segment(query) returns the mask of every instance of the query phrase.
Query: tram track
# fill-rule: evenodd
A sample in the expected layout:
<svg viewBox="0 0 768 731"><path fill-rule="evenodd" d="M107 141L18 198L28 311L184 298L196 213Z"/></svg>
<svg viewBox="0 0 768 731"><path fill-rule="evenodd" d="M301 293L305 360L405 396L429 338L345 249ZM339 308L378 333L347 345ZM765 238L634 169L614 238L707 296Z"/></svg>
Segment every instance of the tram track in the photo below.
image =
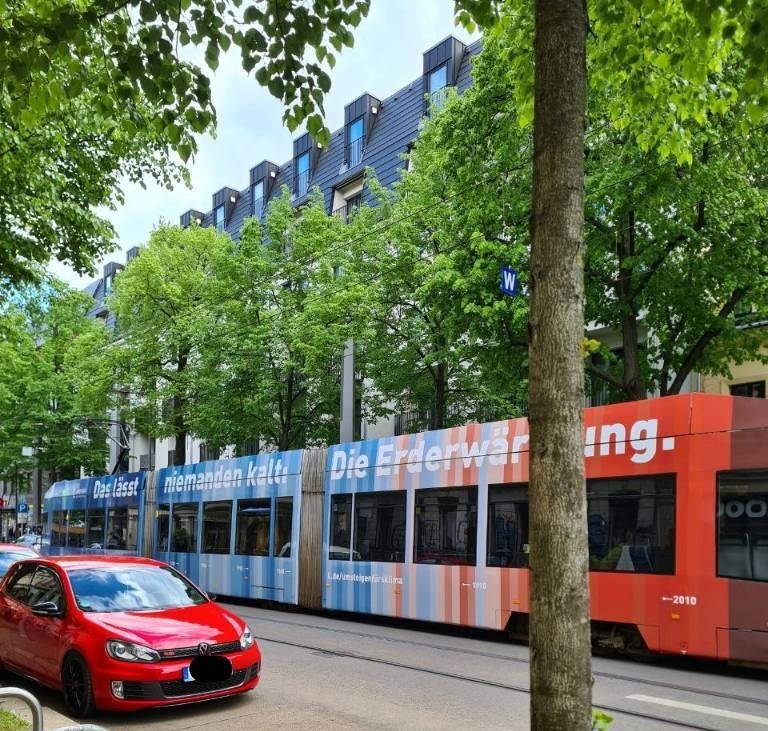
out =
<svg viewBox="0 0 768 731"><path fill-rule="evenodd" d="M398 638L370 632L330 627L306 622L298 622L265 617L241 612L243 616L263 622L318 631L322 631L384 642L458 654L526 665L530 664L528 659L516 657L501 653L455 647L438 643ZM768 699L742 695L677 683L597 670L593 670L593 676L612 681L624 682L677 692L681 692L735 702L751 704L768 708ZM336 650L326 650L333 654L344 654ZM269 641L279 641L272 638L265 638Z"/></svg>
<svg viewBox="0 0 768 731"><path fill-rule="evenodd" d="M373 663L407 671L422 673L447 679L461 681L518 693L530 696L530 689L525 686L499 682L462 674L428 668L343 650L333 649L282 639L256 635L259 642L272 643L309 651L315 654ZM664 716L638 711L609 704L596 703L595 708L612 714L628 716L640 719L662 723L670 727L688 729L698 731L723 731L717 728L674 719Z"/></svg>

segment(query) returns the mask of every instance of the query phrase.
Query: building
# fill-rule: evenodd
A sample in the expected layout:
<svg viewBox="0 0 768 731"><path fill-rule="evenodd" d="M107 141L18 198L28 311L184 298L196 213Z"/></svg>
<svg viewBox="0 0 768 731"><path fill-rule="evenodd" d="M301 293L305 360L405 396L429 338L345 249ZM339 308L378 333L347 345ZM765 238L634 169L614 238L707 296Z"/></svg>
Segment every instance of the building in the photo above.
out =
<svg viewBox="0 0 768 731"><path fill-rule="evenodd" d="M384 99L366 92L344 107L344 125L333 132L327 148L320 145L307 133L294 138L290 158L280 164L264 159L238 174L247 180L245 185L225 186L211 193L210 204L186 211L180 215L180 226L185 227L195 224L213 227L237 240L246 219L253 216L263 218L268 202L286 186L291 193L293 204L298 208L307 201L310 190L316 186L322 191L328 213L345 218L360 204L371 200L364 178L366 168L373 168L381 185L390 186L398 180L406 163L405 156L418 136L424 119L432 106L441 104L450 87L461 93L471 85L471 57L480 51L480 40L468 46L455 38L449 37L423 53L423 75ZM691 378L687 389L765 396L765 367L757 364L735 370L732 384L723 379ZM135 433L130 439L128 454L121 467L130 470L162 468L172 460L174 440L156 440ZM112 325L111 315L103 304L122 265L112 262L105 265L103 276L87 289L96 302L90 314ZM365 425L361 432L363 438L392 435L408 429L408 414L374 425ZM190 462L226 456L189 437L186 452ZM617 334L595 324L592 335L619 353L621 342ZM601 382L595 384L587 396L587 405L599 405L610 399L609 389ZM111 466L121 459L116 425L111 448ZM135 247L128 252L128 261L138 254ZM351 359L345 357L345 365L351 364Z"/></svg>
<svg viewBox="0 0 768 731"><path fill-rule="evenodd" d="M442 104L451 87L461 93L471 85L471 58L481 49L481 40L468 45L453 37L448 37L423 53L423 74L386 98L380 99L372 93L363 94L344 106L344 127L333 132L327 150L306 133L294 139L290 159L280 164L265 159L249 168L246 187L223 187L212 194L210 208L188 210L180 215L180 225L185 228L194 222L203 226L212 226L238 240L244 222L253 215L263 219L267 203L285 186L290 190L293 203L297 208L307 202L310 190L317 186L323 193L328 213L345 218L360 204L372 200L365 184L365 169L372 168L382 186L390 186L398 181L406 164L405 156L418 136L429 109ZM110 434L110 470L120 461L119 470L159 469L172 461L173 439L152 439L140 434L130 434L127 456L122 448L119 425L115 423ZM114 279L126 265L110 261L104 266L103 276L85 289L95 300L89 315L112 327L115 320L104 305ZM227 456L227 450L220 454L195 439L187 438L187 460L193 462ZM363 426L363 437L390 435L403 427L404 419L394 419L373 427ZM126 263L139 253L135 246L127 252Z"/></svg>

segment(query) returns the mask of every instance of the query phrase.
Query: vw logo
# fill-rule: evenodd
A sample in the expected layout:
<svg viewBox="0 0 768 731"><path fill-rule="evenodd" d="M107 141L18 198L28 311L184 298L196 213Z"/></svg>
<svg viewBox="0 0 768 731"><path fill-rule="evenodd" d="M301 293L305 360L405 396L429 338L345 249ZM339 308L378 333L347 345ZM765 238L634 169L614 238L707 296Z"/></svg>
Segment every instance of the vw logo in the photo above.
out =
<svg viewBox="0 0 768 731"><path fill-rule="evenodd" d="M198 646L198 654L201 656L206 656L210 654L211 648L210 644L205 642L201 642Z"/></svg>

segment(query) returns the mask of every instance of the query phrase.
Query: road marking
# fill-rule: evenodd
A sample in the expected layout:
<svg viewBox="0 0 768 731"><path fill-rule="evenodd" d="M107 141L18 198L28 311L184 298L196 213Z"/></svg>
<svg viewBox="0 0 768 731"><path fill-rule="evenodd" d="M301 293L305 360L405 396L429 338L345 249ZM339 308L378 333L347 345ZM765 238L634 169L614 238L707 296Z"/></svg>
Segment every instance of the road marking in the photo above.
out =
<svg viewBox="0 0 768 731"><path fill-rule="evenodd" d="M678 701L650 696L638 694L627 696L628 699L696 712L721 717L738 720L743 722L756 724L768 727L768 718L754 715Z"/></svg>

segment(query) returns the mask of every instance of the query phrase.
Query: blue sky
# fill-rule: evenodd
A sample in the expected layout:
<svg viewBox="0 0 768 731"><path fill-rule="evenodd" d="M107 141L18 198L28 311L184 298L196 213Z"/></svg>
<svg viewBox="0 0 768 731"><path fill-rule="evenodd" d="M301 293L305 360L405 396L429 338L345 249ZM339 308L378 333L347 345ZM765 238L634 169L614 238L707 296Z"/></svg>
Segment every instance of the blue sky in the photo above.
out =
<svg viewBox="0 0 768 731"><path fill-rule="evenodd" d="M191 188L182 186L170 191L148 184L146 191L137 185L125 185L125 204L115 211L102 211L118 232L120 249L106 256L97 266L98 277L105 261L125 262L125 250L147 241L152 229L162 219L177 224L181 213L191 208L206 211L211 208L211 194L225 186L241 189L247 187L250 168L265 158L281 164L292 156L292 141L300 132L290 133L282 123L282 106L241 69L236 52L229 52L213 77L212 88L218 119L217 137L205 136L199 140L199 152L190 164ZM451 33L466 42L475 39L453 23L453 0L372 0L371 11L355 32L355 47L344 49L331 75L332 87L326 102L326 123L331 130L342 127L344 106L366 91L382 99L422 74L422 53ZM48 269L78 288L85 286L93 277L80 277L59 262L52 262Z"/></svg>

